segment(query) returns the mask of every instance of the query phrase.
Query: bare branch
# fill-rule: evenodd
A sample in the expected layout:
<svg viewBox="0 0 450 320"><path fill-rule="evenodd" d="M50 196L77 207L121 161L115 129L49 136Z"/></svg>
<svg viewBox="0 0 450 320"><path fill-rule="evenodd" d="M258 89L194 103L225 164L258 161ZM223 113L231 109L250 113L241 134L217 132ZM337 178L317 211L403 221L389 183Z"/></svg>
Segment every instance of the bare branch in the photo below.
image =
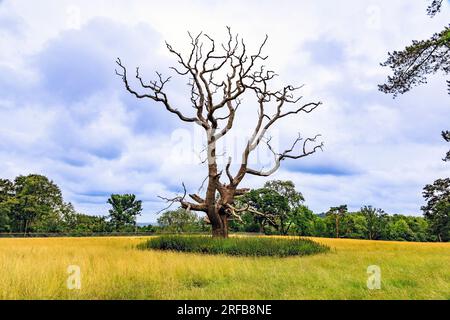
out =
<svg viewBox="0 0 450 320"><path fill-rule="evenodd" d="M306 157L311 155L317 152L317 150L323 150L324 143L316 145L309 151L307 149L308 142L315 142L321 136L319 135L313 138L308 138L304 140L302 149L302 153L295 155L290 154L294 151L297 144L303 140L300 135L294 142L291 148L287 150L280 154L275 152L270 144L270 139L266 141L266 143L270 151L274 154L275 158L275 163L273 168L267 171L260 170L256 170L248 168L246 169L246 173L258 176L267 177L271 175L277 171L281 165L281 162L286 159L298 159Z"/></svg>
<svg viewBox="0 0 450 320"><path fill-rule="evenodd" d="M165 201L170 204L169 205L163 209L157 212L157 214L166 211L171 208L174 204L178 203L180 204L182 208L187 209L189 212L190 210L197 211L201 211L206 212L206 206L204 202L199 202L199 204L195 204L185 201L185 199L187 195L187 191L184 183L182 183L183 189L183 195L170 198L159 196L157 197ZM189 195L196 201L202 199L199 196L196 200L192 197L197 197L194 195Z"/></svg>
<svg viewBox="0 0 450 320"><path fill-rule="evenodd" d="M195 201L199 203L200 204L204 204L205 202L205 200L198 195L194 194L190 194L189 196Z"/></svg>
<svg viewBox="0 0 450 320"><path fill-rule="evenodd" d="M155 101L163 103L168 111L177 115L180 120L187 122L192 122L196 123L200 120L194 117L187 117L182 114L179 110L172 107L169 102L166 95L163 91L164 85L171 79L162 80L161 74L158 74L159 78L159 84L156 82L152 82L145 86L139 74L139 68L137 71L136 78L140 81L142 86L147 89L150 89L151 93L144 94L140 94L132 88L129 84L127 76L127 71L126 67L122 63L119 57L116 62L122 71L121 73L116 70L116 74L121 77L123 81L128 92L132 94L137 98L141 99L148 98Z"/></svg>
<svg viewBox="0 0 450 320"><path fill-rule="evenodd" d="M232 157L229 157L228 162L226 166L226 172L228 179L229 177L230 184L232 184L234 179L234 178L231 173L230 170L231 165L232 161Z"/></svg>

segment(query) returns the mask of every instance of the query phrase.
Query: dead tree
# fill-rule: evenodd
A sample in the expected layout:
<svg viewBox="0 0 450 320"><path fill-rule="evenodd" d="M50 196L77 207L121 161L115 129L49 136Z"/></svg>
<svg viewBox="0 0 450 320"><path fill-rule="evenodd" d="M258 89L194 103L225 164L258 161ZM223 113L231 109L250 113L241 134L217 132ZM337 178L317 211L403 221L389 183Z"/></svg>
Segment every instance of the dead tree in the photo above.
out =
<svg viewBox="0 0 450 320"><path fill-rule="evenodd" d="M166 42L167 49L177 58L178 66L171 68L177 75L189 77L190 101L194 110L193 115L187 115L171 103L165 89L171 78L165 78L158 72L156 80L147 83L142 79L138 67L134 75L141 87L139 91L131 87L127 70L121 60L116 60L119 68L116 72L122 79L127 90L137 98L148 99L158 102L182 121L201 126L205 132L208 174L206 191L204 197L197 194L189 194L192 201L188 201L186 189L183 184L184 194L171 199L162 198L171 203L179 203L182 208L206 213L208 219L212 226L213 237L228 237L228 221L232 219L240 219L240 215L246 210L261 215L267 215L250 208L236 208L235 199L249 191L240 187L241 183L246 175L268 177L277 171L284 160L305 158L322 148L323 144L315 143L319 136L303 139L299 136L290 148L280 153L274 150L266 136L268 132L278 120L303 113L310 113L322 104L319 102L302 103L302 96L296 97L296 92L302 88L289 85L279 90L272 90L269 86L277 75L273 71L266 69L263 63L268 57L261 54L268 39L267 35L255 53L249 55L245 42L237 35L233 35L229 27L227 27L228 35L227 41L219 45L208 35L203 33L193 36L189 33L191 48L186 57ZM253 93L258 105L258 115L255 120L254 128L242 152L241 160L232 173L232 161L230 157L222 169L218 167L217 142L228 134L232 128L245 92ZM274 166L267 171L250 168L248 164L249 156L260 146L262 141L274 155ZM266 109L270 103L275 110L273 114Z"/></svg>

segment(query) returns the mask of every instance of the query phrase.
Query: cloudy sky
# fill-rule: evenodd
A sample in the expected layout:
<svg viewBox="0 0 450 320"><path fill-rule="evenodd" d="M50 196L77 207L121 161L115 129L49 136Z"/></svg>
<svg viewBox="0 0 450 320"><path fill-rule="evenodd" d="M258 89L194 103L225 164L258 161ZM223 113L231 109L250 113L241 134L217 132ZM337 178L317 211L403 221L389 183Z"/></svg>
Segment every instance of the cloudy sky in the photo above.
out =
<svg viewBox="0 0 450 320"><path fill-rule="evenodd" d="M198 32L202 30L219 40L224 38L227 25L244 37L249 47L256 48L267 32L270 38L265 50L270 57L267 64L279 74L279 84L305 84L302 94L308 101L323 101L323 106L314 113L285 120L273 133L281 149L289 145L298 132L307 137L321 132L325 145L324 151L304 160L285 162L283 168L272 178L293 180L313 210L321 212L332 206L348 204L351 210L367 204L380 207L391 213L419 215L422 202L421 192L424 185L438 178L450 176L450 166L441 161L448 147L440 137L441 130L449 128L450 107L444 79L438 75L429 80L429 84L395 100L377 91L377 84L382 83L389 71L379 65L390 50L401 49L413 39L425 38L446 26L450 12L448 3L440 15L431 20L426 14L427 2L418 0L262 1L124 1L0 0L0 178L12 178L21 174L39 173L48 176L61 187L66 200L73 202L78 211L99 215L107 213L106 200L111 193L136 193L144 202L144 213L139 221L156 221L155 212L165 206L156 195L171 195L179 191L183 181L191 191L197 190L206 174L200 158L187 156L203 144L194 128L179 121L157 104L147 101L137 101L127 93L114 73L116 57L120 57L131 68L141 66L145 78L152 79L156 70L171 76L169 68L175 60L165 51L164 40L183 50L187 45L187 31ZM173 81L167 89L174 101L182 105L190 89L180 81ZM240 130L252 123L254 104L249 99L242 108ZM249 187L261 186L266 180L259 178L249 178L243 183ZM181 110L191 111L190 107L180 106Z"/></svg>

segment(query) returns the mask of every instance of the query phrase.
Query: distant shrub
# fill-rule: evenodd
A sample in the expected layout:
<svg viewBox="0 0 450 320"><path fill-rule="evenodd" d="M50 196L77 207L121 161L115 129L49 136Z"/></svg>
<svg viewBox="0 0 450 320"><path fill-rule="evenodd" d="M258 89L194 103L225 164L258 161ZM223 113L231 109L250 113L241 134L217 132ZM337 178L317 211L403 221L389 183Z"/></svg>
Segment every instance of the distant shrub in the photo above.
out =
<svg viewBox="0 0 450 320"><path fill-rule="evenodd" d="M294 256L303 256L326 252L330 249L325 246L308 239L296 238L272 238L250 237L235 237L224 239L213 238L209 236L183 236L165 235L152 238L145 243L139 246L142 249L168 250L173 251L210 254L222 254L236 256L277 256L281 257Z"/></svg>

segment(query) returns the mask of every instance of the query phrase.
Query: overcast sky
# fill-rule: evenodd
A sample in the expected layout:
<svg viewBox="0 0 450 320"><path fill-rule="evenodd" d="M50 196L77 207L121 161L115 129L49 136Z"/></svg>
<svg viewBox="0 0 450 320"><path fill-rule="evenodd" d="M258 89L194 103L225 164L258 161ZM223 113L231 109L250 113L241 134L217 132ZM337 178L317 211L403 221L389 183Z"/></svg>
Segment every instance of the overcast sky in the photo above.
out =
<svg viewBox="0 0 450 320"><path fill-rule="evenodd" d="M441 160L448 149L439 132L450 127L450 107L444 79L439 75L431 78L428 84L394 100L376 89L390 71L378 65L387 58L387 52L404 48L413 39L423 39L440 30L448 23L449 5L444 6L442 14L431 20L426 14L427 2L418 0L262 1L61 1L2 0L0 6L0 178L9 178L32 173L45 174L60 186L67 201L71 201L79 212L98 215L107 214L106 200L111 193L136 193L144 202L144 214L138 221L156 221L155 212L165 206L156 195L170 196L179 191L182 181L192 191L197 190L206 174L200 158L179 156L180 140L193 151L198 134L192 126L181 123L159 105L148 101L137 101L126 92L119 78L114 73L116 56L132 69L141 65L145 79L153 79L155 70L171 75L168 68L175 60L165 51L164 40L183 50L187 44L187 31L198 32L202 30L219 40L224 39L227 25L242 36L254 50L267 32L269 39L265 51L270 57L266 64L279 73L279 84L305 84L302 94L307 101L323 101L323 106L314 113L285 120L273 133L280 147L288 147L299 131L303 136L323 135L325 150L307 159L285 162L283 167L272 179L292 179L306 198L306 204L318 213L332 206L347 204L352 211L366 204L380 207L391 213L420 215L422 187L438 178L450 176L450 166ZM184 101L190 89L178 80L168 85L168 92L181 110L193 111ZM248 99L242 109L236 129L243 130L253 121L254 102ZM260 187L267 180L249 177L243 184L249 187Z"/></svg>

